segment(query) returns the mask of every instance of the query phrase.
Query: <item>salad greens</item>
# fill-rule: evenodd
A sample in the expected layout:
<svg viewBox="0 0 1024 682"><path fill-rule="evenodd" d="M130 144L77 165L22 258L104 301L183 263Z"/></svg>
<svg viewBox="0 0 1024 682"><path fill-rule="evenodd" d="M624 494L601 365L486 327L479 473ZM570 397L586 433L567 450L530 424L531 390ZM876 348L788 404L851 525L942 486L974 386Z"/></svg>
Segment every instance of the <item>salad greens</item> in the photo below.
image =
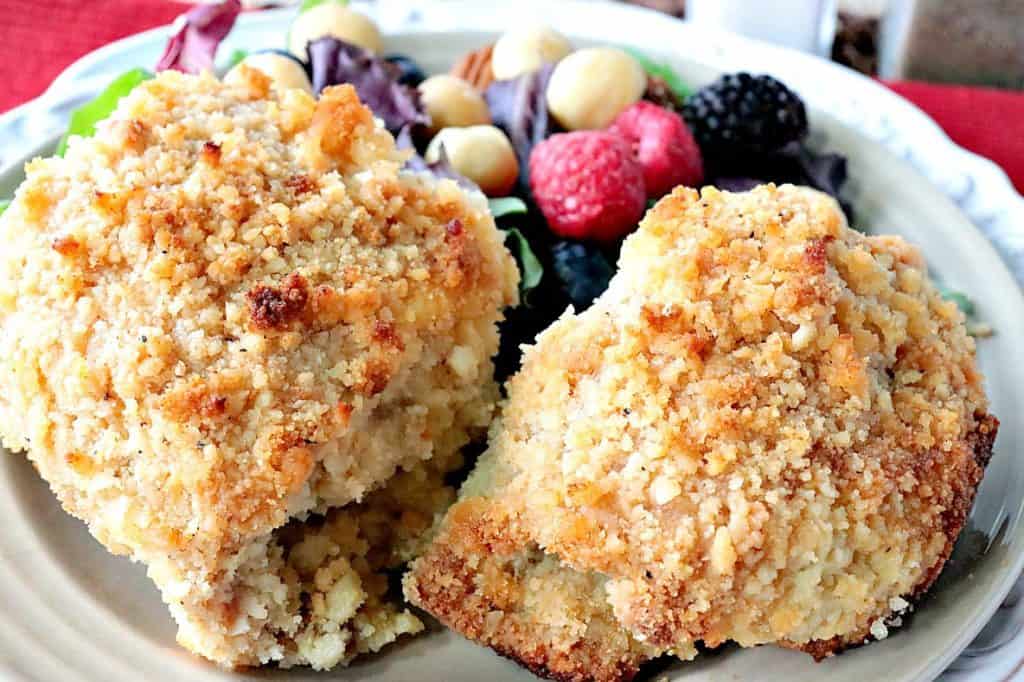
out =
<svg viewBox="0 0 1024 682"><path fill-rule="evenodd" d="M733 162L722 167L712 168L709 163L704 167L707 173L706 182L725 191L744 192L766 182L785 183L808 186L828 194L837 200L852 225L855 221L852 205L841 196L841 190L848 177L847 161L844 156L834 153L813 151L799 142L792 142L773 152L765 154L751 154L743 158L741 162Z"/></svg>
<svg viewBox="0 0 1024 682"><path fill-rule="evenodd" d="M508 215L522 215L528 212L527 206L523 200L518 197L512 196L507 197L494 198L488 199L488 203L490 211L495 220Z"/></svg>
<svg viewBox="0 0 1024 682"><path fill-rule="evenodd" d="M965 293L951 289L941 284L936 284L940 294L945 300L954 302L966 318L966 327L968 335L979 338L985 338L993 335L994 331L990 325L980 320L977 315L977 309L972 299Z"/></svg>
<svg viewBox="0 0 1024 682"><path fill-rule="evenodd" d="M938 287L942 298L954 302L965 316L970 317L974 315L976 311L973 301L964 293L944 287L940 285Z"/></svg>
<svg viewBox="0 0 1024 682"><path fill-rule="evenodd" d="M319 93L326 87L343 83L351 83L362 102L381 119L392 134L397 134L407 126L420 126L429 124L430 120L422 104L417 90L398 82L399 72L390 63L359 46L331 37L322 37L308 44L307 51L314 93Z"/></svg>
<svg viewBox="0 0 1024 682"><path fill-rule="evenodd" d="M513 254L520 269L521 277L519 286L520 292L521 304L528 306L528 293L539 285L544 273L544 267L533 251L528 241L519 229L513 228L503 228L506 233L505 243ZM512 196L488 199L489 210L496 221L501 218L515 215L524 216L528 213L528 208L525 202L517 197Z"/></svg>
<svg viewBox="0 0 1024 682"><path fill-rule="evenodd" d="M342 5L348 5L348 0L303 0L299 8L299 13L307 11L328 2L333 2Z"/></svg>
<svg viewBox="0 0 1024 682"><path fill-rule="evenodd" d="M554 69L554 64L546 64L538 70L523 74L511 80L496 81L490 84L484 93L494 124L506 133L516 153L520 168L520 187L524 192L528 187L528 177L529 159L532 149L554 131L554 123L548 112L546 97L547 86Z"/></svg>
<svg viewBox="0 0 1024 682"><path fill-rule="evenodd" d="M2 215L11 204L11 200L0 200L0 215Z"/></svg>
<svg viewBox="0 0 1024 682"><path fill-rule="evenodd" d="M691 90L675 70L668 64L651 58L640 51L630 47L623 47L624 51L633 56L649 76L659 78L663 80L680 101L684 100L691 94Z"/></svg>
<svg viewBox="0 0 1024 682"><path fill-rule="evenodd" d="M249 56L249 51L241 49L236 49L229 55L227 66L229 69L241 63L245 58Z"/></svg>
<svg viewBox="0 0 1024 682"><path fill-rule="evenodd" d="M505 230L506 234L506 244L515 257L521 273L521 277L519 285L521 304L528 305L528 294L539 285L544 273L544 268L532 250L527 240L518 228L510 228Z"/></svg>
<svg viewBox="0 0 1024 682"><path fill-rule="evenodd" d="M205 70L213 70L215 53L220 43L231 30L242 8L240 0L226 0L218 3L198 5L178 19L179 30L170 38L164 52L156 66L157 71L172 69L191 74L197 74Z"/></svg>
<svg viewBox="0 0 1024 682"><path fill-rule="evenodd" d="M95 133L97 123L105 119L113 112L121 98L125 96L141 83L153 77L153 74L143 69L136 68L129 71L116 78L100 95L72 112L68 130L59 142L56 152L56 156L63 156L66 151L69 138L73 135L88 137Z"/></svg>

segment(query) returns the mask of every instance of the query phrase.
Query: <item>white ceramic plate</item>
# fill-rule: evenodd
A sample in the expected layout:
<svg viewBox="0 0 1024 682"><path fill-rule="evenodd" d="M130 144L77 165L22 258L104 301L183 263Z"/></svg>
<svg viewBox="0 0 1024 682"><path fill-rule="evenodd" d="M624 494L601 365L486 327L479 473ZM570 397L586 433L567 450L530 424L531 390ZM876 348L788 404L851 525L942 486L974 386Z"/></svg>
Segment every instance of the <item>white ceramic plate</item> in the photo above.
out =
<svg viewBox="0 0 1024 682"><path fill-rule="evenodd" d="M703 83L724 70L770 71L801 93L810 105L815 142L846 154L850 161L850 194L863 229L899 233L921 245L936 274L976 299L981 318L997 329L997 335L980 343L979 357L996 415L1003 419L997 447L969 524L939 585L907 627L883 641L816 665L805 655L774 648L727 649L660 672L674 680L931 680L941 673L981 630L1008 593L1024 562L1024 463L1019 456L1024 435L1019 422L1024 370L1019 346L1024 334L1024 299L1011 271L1024 272L1024 203L995 166L953 145L923 113L873 82L834 65L782 49L684 25L651 12L602 3L525 0L499 5L458 1L426 5L384 0L367 9L388 33L387 49L413 55L430 71L445 71L460 54L486 43L511 23L532 16L557 26L581 45L593 42L631 44L668 59L693 83ZM16 680L162 681L287 680L528 680L531 676L487 651L440 630L393 647L346 670L320 675L308 670L225 672L192 657L174 644L174 625L141 567L107 554L87 533L83 525L62 512L45 485L21 455L0 453L0 519L0 645L0 673ZM112 44L80 60L57 79L45 96L0 118L0 147L3 151L0 196L8 196L20 181L22 157L50 151L71 110L126 68L155 64L168 32L165 27ZM999 680L1011 676L1020 654L979 655L1010 638L1019 609L1007 608L971 658L958 661L960 679ZM280 11L244 16L222 49L281 47L291 14Z"/></svg>

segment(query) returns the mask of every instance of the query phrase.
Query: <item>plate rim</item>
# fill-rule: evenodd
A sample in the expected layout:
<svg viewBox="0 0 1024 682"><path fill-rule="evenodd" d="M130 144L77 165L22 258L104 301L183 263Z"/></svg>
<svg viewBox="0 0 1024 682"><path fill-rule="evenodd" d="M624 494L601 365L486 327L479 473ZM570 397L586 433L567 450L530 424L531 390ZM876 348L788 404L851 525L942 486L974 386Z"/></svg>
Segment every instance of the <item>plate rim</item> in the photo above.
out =
<svg viewBox="0 0 1024 682"><path fill-rule="evenodd" d="M887 100L889 107L913 117L922 128L918 132L926 133L951 151L970 161L980 169L984 167L993 191L998 190L1007 209L1024 216L1024 197L1018 194L1004 171L991 161L959 146L939 127L937 123L917 106L871 79L822 59L758 41L720 32L716 38L724 44L769 52L784 51L792 59L796 53L803 59L826 65L844 77L853 79ZM168 24L128 36L104 46L78 59L63 71L40 96L0 115L0 131L10 125L13 120L28 115L39 108L51 106L88 70L112 56L167 35L172 25ZM1019 550L981 609L984 616L962 629L954 645L934 658L919 669L918 676L934 676L946 668L969 643L989 620L1012 587L1024 565L1024 551ZM558 4L583 6L593 11L596 5L605 5L603 9L653 15L659 21L678 23L674 19L651 10L605 2L573 0L558 0ZM294 12L294 7L246 14L239 20L248 23L269 23L281 16ZM964 216L971 223L974 241L978 242L978 247L990 250L992 256L1006 264L1006 258L995 246L989 237L968 218ZM2 165L0 173L7 174L22 159ZM473 4L471 0L448 0L447 5ZM536 0L520 0L519 4L543 4ZM373 7L357 1L369 11L374 14ZM1009 271L1020 285L1020 278L1008 267ZM414 32L422 33L443 32L422 30ZM45 143L38 143L35 148L41 148ZM708 29L701 27L701 32L708 33ZM935 191L945 195L937 186Z"/></svg>

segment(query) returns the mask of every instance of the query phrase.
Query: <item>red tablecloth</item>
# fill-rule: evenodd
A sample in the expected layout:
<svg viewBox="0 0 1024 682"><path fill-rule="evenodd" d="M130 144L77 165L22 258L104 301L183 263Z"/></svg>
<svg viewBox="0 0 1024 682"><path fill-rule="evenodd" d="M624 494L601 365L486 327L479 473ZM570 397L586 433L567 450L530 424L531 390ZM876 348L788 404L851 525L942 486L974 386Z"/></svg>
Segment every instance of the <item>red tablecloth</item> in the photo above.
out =
<svg viewBox="0 0 1024 682"><path fill-rule="evenodd" d="M80 56L115 39L169 22L184 9L182 3L166 0L0 0L0 84L0 112L9 109L40 94L63 69ZM1008 173L1019 191L1024 192L1024 94L993 90L901 82L887 85L919 106L932 116L959 145L994 160Z"/></svg>
<svg viewBox="0 0 1024 682"><path fill-rule="evenodd" d="M956 143L967 149L990 159L1003 168L1010 177L1018 191L1024 194L1024 93L975 87L945 86L914 82L885 82L891 89L910 100L930 115Z"/></svg>

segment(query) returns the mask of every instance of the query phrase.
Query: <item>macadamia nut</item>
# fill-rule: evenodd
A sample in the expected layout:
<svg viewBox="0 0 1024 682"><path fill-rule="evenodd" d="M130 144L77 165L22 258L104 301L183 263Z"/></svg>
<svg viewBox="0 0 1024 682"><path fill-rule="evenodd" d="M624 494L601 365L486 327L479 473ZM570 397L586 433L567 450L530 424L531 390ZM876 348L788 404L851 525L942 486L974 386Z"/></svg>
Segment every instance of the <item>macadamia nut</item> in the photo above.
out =
<svg viewBox="0 0 1024 682"><path fill-rule="evenodd" d="M615 48L602 47L581 49L564 58L556 67L549 82L546 95L549 111L566 130L602 129L608 126L618 114L641 98L646 87L646 74L638 62L624 51Z"/></svg>
<svg viewBox="0 0 1024 682"><path fill-rule="evenodd" d="M545 63L553 63L557 62L572 52L572 46L565 37L550 27L538 25L527 25L507 31L494 45L491 65L495 78L499 80L512 79L522 74L537 70Z"/></svg>
<svg viewBox="0 0 1024 682"><path fill-rule="evenodd" d="M468 127L444 128L431 141L425 154L426 161L434 162L440 159L442 145L449 162L455 171L476 183L489 196L505 196L511 191L518 177L519 165L511 143L502 131L491 125L477 125Z"/></svg>
<svg viewBox="0 0 1024 682"><path fill-rule="evenodd" d="M467 81L451 75L434 75L419 85L422 103L432 120L431 132L436 132L444 128L489 124L491 120L489 109L482 95Z"/></svg>
<svg viewBox="0 0 1024 682"><path fill-rule="evenodd" d="M280 89L299 88L312 95L312 85L302 65L293 58L279 53L269 52L260 52L248 56L224 75L223 82L230 84L240 80L240 69L243 65L260 71L269 77L274 87Z"/></svg>
<svg viewBox="0 0 1024 682"><path fill-rule="evenodd" d="M382 41L380 31L373 21L366 16L349 8L342 4L333 0L329 0L299 14L292 24L289 35L289 51L301 59L306 59L308 43L323 37L332 37L357 45L375 53L382 52Z"/></svg>

